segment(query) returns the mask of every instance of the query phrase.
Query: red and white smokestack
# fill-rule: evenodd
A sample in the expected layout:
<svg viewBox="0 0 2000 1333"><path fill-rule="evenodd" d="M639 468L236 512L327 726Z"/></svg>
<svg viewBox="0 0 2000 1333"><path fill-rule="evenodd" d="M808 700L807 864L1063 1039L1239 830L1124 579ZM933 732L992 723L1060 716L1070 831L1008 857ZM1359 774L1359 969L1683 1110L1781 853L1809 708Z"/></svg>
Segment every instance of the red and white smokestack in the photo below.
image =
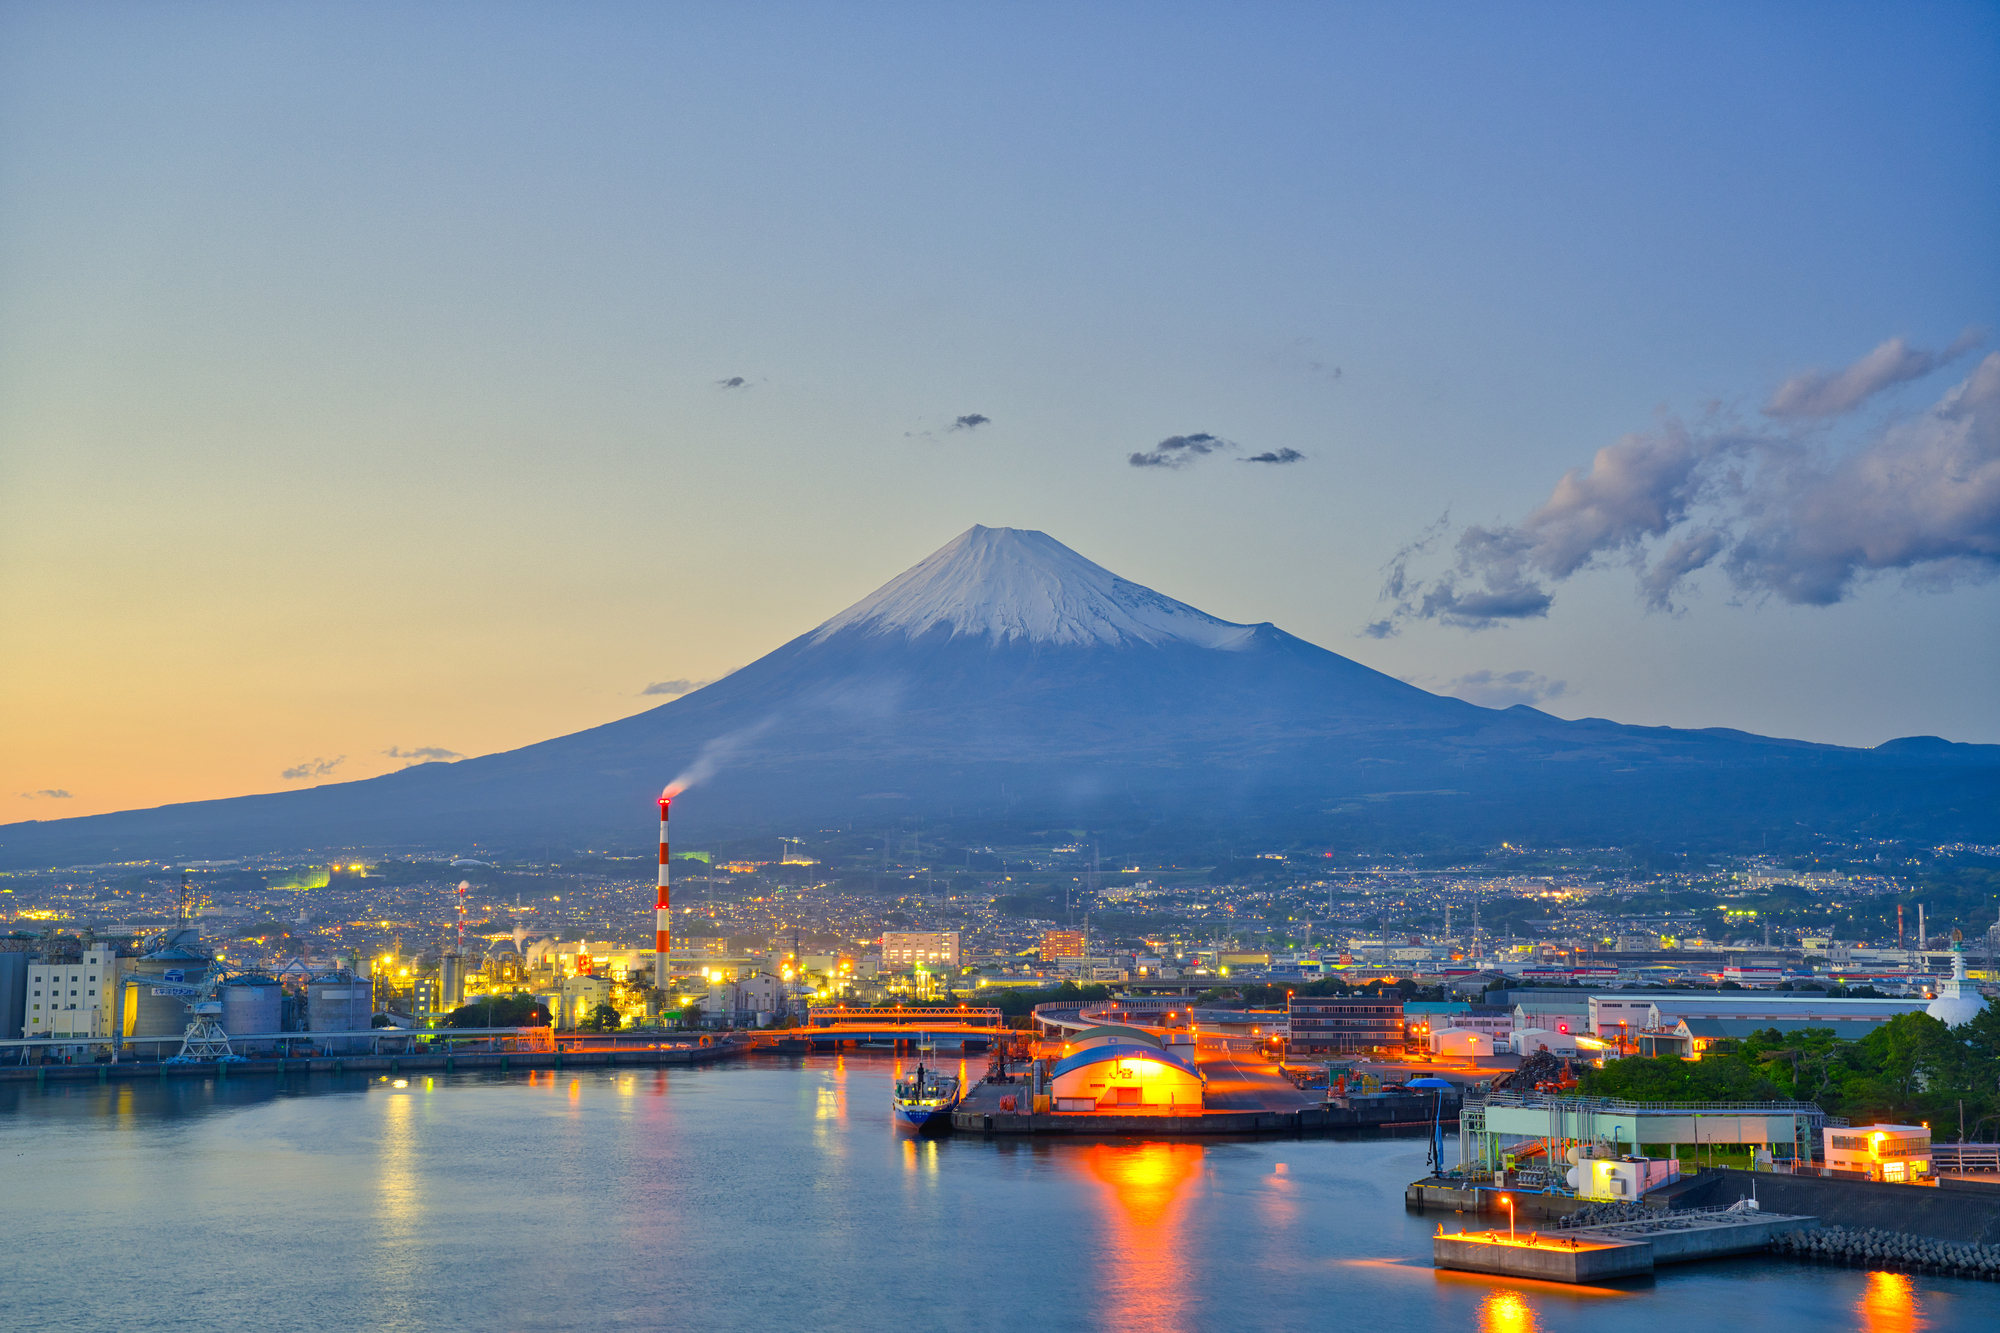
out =
<svg viewBox="0 0 2000 1333"><path fill-rule="evenodd" d="M656 913L656 987L664 992L668 985L669 954L671 930L669 864L669 832L668 821L671 796L663 793L658 802L660 814L659 831L659 850Z"/></svg>

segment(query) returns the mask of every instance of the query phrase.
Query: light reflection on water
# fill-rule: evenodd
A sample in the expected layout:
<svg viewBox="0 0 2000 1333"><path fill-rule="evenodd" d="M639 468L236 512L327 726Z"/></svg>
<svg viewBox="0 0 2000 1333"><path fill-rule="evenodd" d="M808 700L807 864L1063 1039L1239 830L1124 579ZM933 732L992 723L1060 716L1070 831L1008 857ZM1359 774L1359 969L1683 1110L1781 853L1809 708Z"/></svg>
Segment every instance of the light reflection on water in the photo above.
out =
<svg viewBox="0 0 2000 1333"><path fill-rule="evenodd" d="M109 1085L0 1085L0 1193L23 1214L50 1217L57 1250L87 1255L116 1281L89 1282L19 1246L0 1250L9 1326L49 1330L250 1328L281 1291L288 1328L310 1330L744 1329L902 1326L1015 1333L1026 1327L1189 1333L1199 1330L1479 1329L1489 1333L1649 1333L1755 1322L1760 1333L1844 1327L1891 1333L2000 1327L2000 1286L1754 1260L1664 1270L1655 1281L1610 1292L1433 1272L1427 1261L1437 1218L1405 1214L1401 1186L1424 1169L1422 1139L1167 1143L918 1137L895 1129L888 1106L892 1061L861 1054L687 1069L406 1077L402 1089L367 1076L123 1082Z"/></svg>
<svg viewBox="0 0 2000 1333"><path fill-rule="evenodd" d="M1481 1333L1534 1333L1539 1327L1534 1310L1522 1292L1509 1289L1493 1290L1480 1305L1478 1327Z"/></svg>
<svg viewBox="0 0 2000 1333"><path fill-rule="evenodd" d="M1873 1270L1867 1274L1867 1286L1858 1305L1861 1327L1869 1333L1914 1333L1930 1326L1923 1316L1913 1280L1904 1274Z"/></svg>

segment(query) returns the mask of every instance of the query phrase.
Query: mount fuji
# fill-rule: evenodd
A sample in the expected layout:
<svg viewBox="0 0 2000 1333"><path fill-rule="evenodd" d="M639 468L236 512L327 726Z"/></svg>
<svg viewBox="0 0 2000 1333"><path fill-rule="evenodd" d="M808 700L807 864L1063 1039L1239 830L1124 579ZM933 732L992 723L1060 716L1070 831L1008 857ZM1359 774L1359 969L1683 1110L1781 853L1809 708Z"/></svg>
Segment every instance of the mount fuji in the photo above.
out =
<svg viewBox="0 0 2000 1333"><path fill-rule="evenodd" d="M678 773L688 785L675 820L696 837L896 819L1027 820L1214 833L1222 827L1275 839L1362 842L1753 840L1774 828L2000 841L2000 748L1910 737L1866 751L1723 731L1636 727L1595 719L1566 721L1524 706L1495 710L1424 691L1268 625L1231 623L1117 576L1040 531L975 527L861 601L726 678L644 713L509 752L314 788L0 828L0 865L20 866L337 846L560 847L639 841L656 793Z"/></svg>

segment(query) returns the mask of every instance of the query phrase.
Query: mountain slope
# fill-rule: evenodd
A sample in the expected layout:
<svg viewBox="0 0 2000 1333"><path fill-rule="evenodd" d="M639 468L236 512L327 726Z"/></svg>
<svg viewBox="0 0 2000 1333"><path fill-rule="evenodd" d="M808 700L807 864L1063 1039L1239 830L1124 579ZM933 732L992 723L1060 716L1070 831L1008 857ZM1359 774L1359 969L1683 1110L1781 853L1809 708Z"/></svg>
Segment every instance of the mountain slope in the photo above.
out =
<svg viewBox="0 0 2000 1333"><path fill-rule="evenodd" d="M1673 827L1883 819L1963 838L1994 821L1998 747L1903 745L1876 753L1720 731L1630 727L1600 720L1564 721L1528 708L1493 710L1428 693L1273 627L1227 622L1112 574L1042 533L975 527L860 602L721 681L645 713L513 751L319 788L0 828L0 866L334 845L574 845L630 842L666 781L693 769L698 780L676 809L696 834L961 811L977 819L1009 811L1076 819L1277 821L1316 834L1393 824L1476 839L1534 829L1549 838L1671 837Z"/></svg>

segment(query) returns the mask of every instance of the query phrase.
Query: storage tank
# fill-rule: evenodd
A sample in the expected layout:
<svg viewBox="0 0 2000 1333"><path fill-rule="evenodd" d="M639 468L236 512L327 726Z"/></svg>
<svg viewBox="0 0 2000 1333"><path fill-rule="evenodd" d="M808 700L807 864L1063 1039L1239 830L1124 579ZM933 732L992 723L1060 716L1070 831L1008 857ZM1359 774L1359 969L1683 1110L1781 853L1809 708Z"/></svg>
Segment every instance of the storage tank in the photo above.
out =
<svg viewBox="0 0 2000 1333"><path fill-rule="evenodd" d="M308 1027L313 1033L363 1031L370 1029L373 1010L371 981L346 972L325 974L312 978L307 985Z"/></svg>
<svg viewBox="0 0 2000 1333"><path fill-rule="evenodd" d="M184 1033L189 1019L188 1001L184 997L154 995L152 982L170 986L197 985L206 979L210 963L208 959L179 945L166 948L132 961L128 970L135 983L125 987L122 1031L129 1037L179 1037Z"/></svg>
<svg viewBox="0 0 2000 1333"><path fill-rule="evenodd" d="M282 1030L282 986L275 978L259 975L247 975L231 979L221 987L222 1025L224 1032L231 1037L277 1033Z"/></svg>

